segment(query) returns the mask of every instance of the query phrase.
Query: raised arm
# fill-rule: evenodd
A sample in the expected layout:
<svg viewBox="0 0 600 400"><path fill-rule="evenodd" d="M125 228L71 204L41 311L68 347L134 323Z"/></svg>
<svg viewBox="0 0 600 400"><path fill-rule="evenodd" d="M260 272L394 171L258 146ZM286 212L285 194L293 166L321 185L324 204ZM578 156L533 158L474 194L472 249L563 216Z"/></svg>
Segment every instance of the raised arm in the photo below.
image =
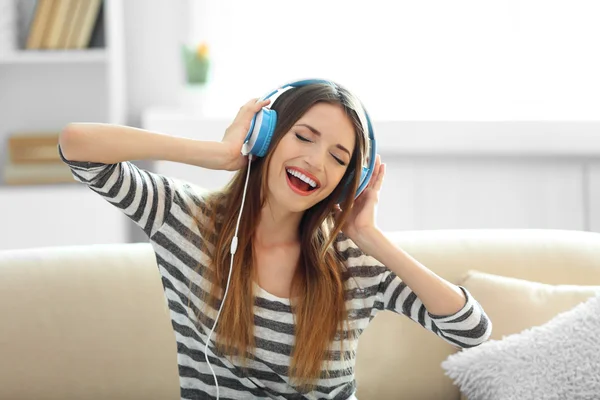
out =
<svg viewBox="0 0 600 400"><path fill-rule="evenodd" d="M222 142L210 141L203 141L170 135L127 126L97 123L71 123L66 126L59 135L59 144L65 158L72 161L77 161L108 164L115 164L123 161L146 160L159 160L170 161L188 164L210 169L226 169L230 154L228 149Z"/></svg>
<svg viewBox="0 0 600 400"><path fill-rule="evenodd" d="M64 128L59 137L58 153L61 158L71 169L74 179L85 184L129 217L151 237L163 226L173 206L178 207L188 200L195 204L199 201L191 185L138 167L130 161L137 160L163 160L188 164L210 169L234 171L246 165L246 159L241 154L241 148L253 116L269 101L257 102L253 99L242 107L220 142L195 140L126 126L96 123L71 123Z"/></svg>
<svg viewBox="0 0 600 400"><path fill-rule="evenodd" d="M226 131L221 141L205 141L170 135L127 126L101 123L71 123L64 128L59 136L59 144L65 159L76 161L109 164L114 164L125 161L144 160L162 160L187 164L209 169L234 171L239 169L247 162L241 154L241 150L245 136L249 129L253 117L260 109L268 104L270 100L259 101L252 99L241 107L236 117Z"/></svg>

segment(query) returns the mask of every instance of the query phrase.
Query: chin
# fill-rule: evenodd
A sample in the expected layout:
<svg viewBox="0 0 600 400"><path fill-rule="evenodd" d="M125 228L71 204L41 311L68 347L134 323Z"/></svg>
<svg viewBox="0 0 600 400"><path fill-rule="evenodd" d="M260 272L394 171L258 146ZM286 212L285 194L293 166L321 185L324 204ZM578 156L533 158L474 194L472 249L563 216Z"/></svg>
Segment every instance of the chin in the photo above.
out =
<svg viewBox="0 0 600 400"><path fill-rule="evenodd" d="M308 210L315 206L321 202L327 199L327 197L323 198L319 197L320 198L315 198L309 199L308 198L306 202L298 202L294 204L288 203L288 207L290 208L294 208L295 213L296 212L303 212Z"/></svg>
<svg viewBox="0 0 600 400"><path fill-rule="evenodd" d="M280 193L276 196L273 197L280 206L285 209L292 213L302 213L311 208L315 205L319 203L320 200L313 198L303 198L299 196L292 194L283 192L285 193Z"/></svg>
<svg viewBox="0 0 600 400"><path fill-rule="evenodd" d="M303 212L309 209L319 202L314 202L314 199L310 199L294 198L290 199L288 195L288 197L283 199L282 204L288 209L292 212Z"/></svg>

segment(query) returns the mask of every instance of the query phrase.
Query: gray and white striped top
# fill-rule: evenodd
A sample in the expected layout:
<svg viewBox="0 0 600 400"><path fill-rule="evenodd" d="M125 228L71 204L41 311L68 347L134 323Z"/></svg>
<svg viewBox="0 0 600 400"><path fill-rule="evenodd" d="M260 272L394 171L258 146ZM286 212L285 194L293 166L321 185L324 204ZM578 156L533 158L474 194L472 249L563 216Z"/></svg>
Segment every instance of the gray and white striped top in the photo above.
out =
<svg viewBox="0 0 600 400"><path fill-rule="evenodd" d="M198 272L197 265L205 265L207 256L199 249L199 232L189 212L191 206L199 206L202 201L201 189L192 184L144 170L129 162L107 164L66 160L58 145L59 156L70 168L75 179L83 183L129 217L146 233L154 250L177 343L177 354L182 399L203 399L216 398L216 389L211 371L205 361L204 348L213 320L205 316L199 324L195 315L210 306L190 292L189 287L209 290L208 282ZM294 342L294 326L289 300L277 297L255 285L255 359L249 361L248 376L227 359L214 353L214 347L210 344L208 357L219 382L220 399L354 399L356 390L354 371L356 340L344 344L351 355L351 365L338 365L333 361L333 368L326 379L320 379L315 390L309 393L300 393L289 383L288 368ZM428 313L419 298L392 272L372 257L366 255L350 240L340 233L335 243L353 278L346 281L346 301L352 329L362 332L379 310L388 310L407 316L451 344L464 348L479 345L491 334L491 323L479 304L466 289L462 288L467 298L465 306L453 316L436 316ZM330 348L340 351L339 340Z"/></svg>

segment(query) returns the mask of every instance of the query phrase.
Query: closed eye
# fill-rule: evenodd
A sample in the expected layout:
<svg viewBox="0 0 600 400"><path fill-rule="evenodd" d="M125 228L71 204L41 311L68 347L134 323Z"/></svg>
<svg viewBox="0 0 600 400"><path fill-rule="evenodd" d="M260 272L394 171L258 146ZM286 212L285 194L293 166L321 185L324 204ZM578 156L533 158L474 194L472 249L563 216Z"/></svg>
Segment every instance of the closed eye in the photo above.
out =
<svg viewBox="0 0 600 400"><path fill-rule="evenodd" d="M303 142L313 142L308 139L304 137L297 133L295 133L296 138ZM336 161L339 164L343 166L347 165L346 164L344 161L332 154L332 156Z"/></svg>
<svg viewBox="0 0 600 400"><path fill-rule="evenodd" d="M311 142L310 140L302 136L297 133L295 134L298 139L305 142Z"/></svg>
<svg viewBox="0 0 600 400"><path fill-rule="evenodd" d="M344 166L347 164L344 161L332 154L333 158L341 165Z"/></svg>

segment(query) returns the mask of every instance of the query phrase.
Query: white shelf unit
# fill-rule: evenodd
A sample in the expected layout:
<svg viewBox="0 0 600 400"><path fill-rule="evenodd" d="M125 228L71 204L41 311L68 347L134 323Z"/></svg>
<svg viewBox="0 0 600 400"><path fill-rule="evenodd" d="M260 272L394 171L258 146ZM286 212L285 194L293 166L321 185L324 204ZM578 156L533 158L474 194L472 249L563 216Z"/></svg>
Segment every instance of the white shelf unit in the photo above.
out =
<svg viewBox="0 0 600 400"><path fill-rule="evenodd" d="M30 64L38 64L42 65L51 64L80 64L93 63L106 64L109 62L108 57L108 51L104 48L92 48L83 50L19 50L7 55L0 56L0 65L5 65L24 66Z"/></svg>
<svg viewBox="0 0 600 400"><path fill-rule="evenodd" d="M6 148L8 136L15 132L38 131L59 131L70 122L99 122L124 124L126 120L126 100L124 47L123 4L122 0L103 0L105 47L76 50L26 50L20 49L0 55L0 172L7 159ZM28 248L32 247L79 244L114 243L127 241L131 224L122 213L83 185L74 181L74 184L46 184L22 186L11 186L0 183L0 249Z"/></svg>
<svg viewBox="0 0 600 400"><path fill-rule="evenodd" d="M98 195L82 185L59 184L45 188L30 186L3 187L0 194L0 250L20 249L40 247L113 243L123 243L128 241L127 222L121 212Z"/></svg>

